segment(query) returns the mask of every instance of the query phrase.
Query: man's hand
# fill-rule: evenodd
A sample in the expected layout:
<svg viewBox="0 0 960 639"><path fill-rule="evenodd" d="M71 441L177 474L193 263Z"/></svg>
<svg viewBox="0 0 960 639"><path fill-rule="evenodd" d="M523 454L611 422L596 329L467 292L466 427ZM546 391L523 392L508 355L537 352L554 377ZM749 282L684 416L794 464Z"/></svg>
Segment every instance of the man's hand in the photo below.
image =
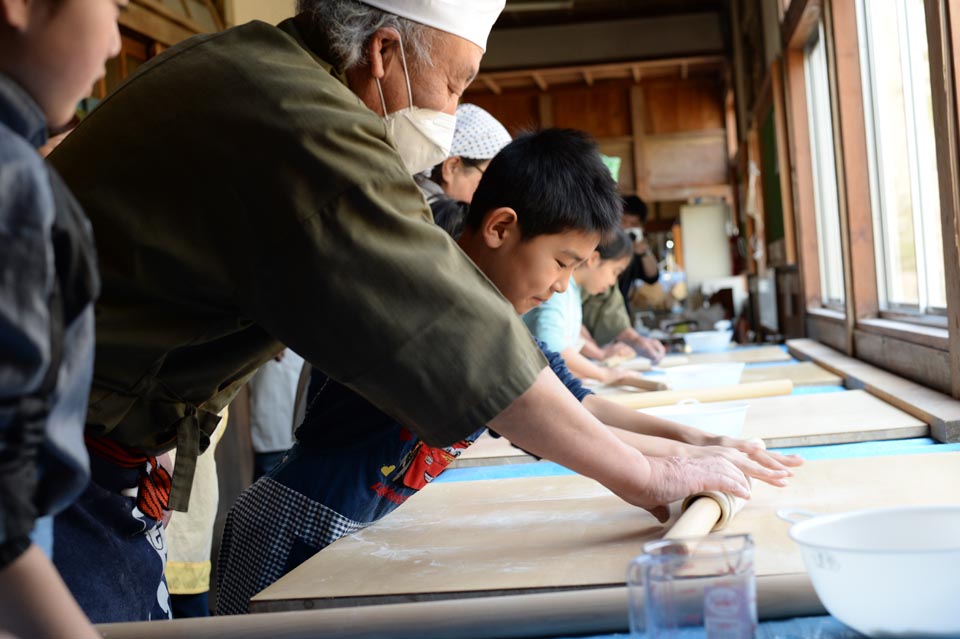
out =
<svg viewBox="0 0 960 639"><path fill-rule="evenodd" d="M727 459L717 456L711 456L698 458L684 457L649 457L645 458L649 464L649 477L643 485L633 491L617 492L619 497L650 512L662 523L669 519L669 504L701 491L711 490L723 492L748 500L751 494L750 484L743 472Z"/></svg>
<svg viewBox="0 0 960 639"><path fill-rule="evenodd" d="M688 453L692 456L697 458L712 457L721 457L731 462L746 475L777 487L786 487L788 478L794 474L785 465L777 461L773 456L765 451L758 453L755 457L735 448L724 446L692 446ZM779 455L785 459L785 456Z"/></svg>
<svg viewBox="0 0 960 639"><path fill-rule="evenodd" d="M648 357L654 363L658 362L666 355L666 350L663 344L658 340L642 336L631 327L627 327L617 336L616 340L630 344L641 355Z"/></svg>

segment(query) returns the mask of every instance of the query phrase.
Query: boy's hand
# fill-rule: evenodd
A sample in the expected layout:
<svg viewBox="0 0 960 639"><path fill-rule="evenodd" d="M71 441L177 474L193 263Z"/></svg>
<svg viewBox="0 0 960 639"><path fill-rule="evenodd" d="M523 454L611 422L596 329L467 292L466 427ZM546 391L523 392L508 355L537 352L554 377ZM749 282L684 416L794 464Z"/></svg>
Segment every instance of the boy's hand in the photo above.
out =
<svg viewBox="0 0 960 639"><path fill-rule="evenodd" d="M781 470L802 465L805 461L797 455L786 455L773 451L767 450L761 440L748 440L723 436L708 436L702 446L716 446L732 448L742 452L755 461L769 468L776 470Z"/></svg>
<svg viewBox="0 0 960 639"><path fill-rule="evenodd" d="M639 349L640 354L649 357L655 363L659 362L666 355L666 350L663 344L658 340L637 335L636 345Z"/></svg>
<svg viewBox="0 0 960 639"><path fill-rule="evenodd" d="M791 471L768 454L755 459L746 453L735 448L723 446L705 446L703 447L691 447L689 454L694 457L721 457L731 462L746 475L777 487L787 487L787 478L793 475Z"/></svg>

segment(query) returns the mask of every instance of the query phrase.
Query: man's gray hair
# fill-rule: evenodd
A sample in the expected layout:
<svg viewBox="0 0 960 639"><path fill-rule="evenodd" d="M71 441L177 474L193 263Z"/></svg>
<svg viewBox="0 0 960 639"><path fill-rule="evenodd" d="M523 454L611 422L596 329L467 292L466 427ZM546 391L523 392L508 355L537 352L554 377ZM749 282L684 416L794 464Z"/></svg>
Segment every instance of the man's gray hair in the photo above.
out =
<svg viewBox="0 0 960 639"><path fill-rule="evenodd" d="M374 33L380 28L395 28L400 34L408 64L419 70L432 67L431 46L435 34L433 29L424 25L365 4L357 0L298 0L297 11L309 15L313 26L325 35L344 70L368 63L367 46Z"/></svg>

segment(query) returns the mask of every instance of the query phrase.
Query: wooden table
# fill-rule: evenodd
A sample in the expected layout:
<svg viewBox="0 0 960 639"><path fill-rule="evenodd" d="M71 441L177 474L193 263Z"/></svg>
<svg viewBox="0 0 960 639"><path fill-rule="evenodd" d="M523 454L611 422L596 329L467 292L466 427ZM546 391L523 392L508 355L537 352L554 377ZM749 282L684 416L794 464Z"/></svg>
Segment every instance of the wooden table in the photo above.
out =
<svg viewBox="0 0 960 639"><path fill-rule="evenodd" d="M841 385L843 381L841 377L823 368L812 362L800 362L791 364L747 367L741 377L741 383L754 382L781 379L790 379L795 386L816 386Z"/></svg>
<svg viewBox="0 0 960 639"><path fill-rule="evenodd" d="M597 483L578 475L453 483L430 486L377 524L339 540L254 598L252 608L256 611L314 608L587 589L623 584L626 566L646 541L658 538L665 530L652 516L621 501ZM960 503L960 451L898 456L853 458L809 462L797 472L788 489L777 489L764 484L755 485L753 498L729 526L726 533L750 532L756 540L756 570L758 577L800 574L804 569L797 548L787 536L787 525L774 516L779 508L798 508L827 513L863 508L910 504Z"/></svg>

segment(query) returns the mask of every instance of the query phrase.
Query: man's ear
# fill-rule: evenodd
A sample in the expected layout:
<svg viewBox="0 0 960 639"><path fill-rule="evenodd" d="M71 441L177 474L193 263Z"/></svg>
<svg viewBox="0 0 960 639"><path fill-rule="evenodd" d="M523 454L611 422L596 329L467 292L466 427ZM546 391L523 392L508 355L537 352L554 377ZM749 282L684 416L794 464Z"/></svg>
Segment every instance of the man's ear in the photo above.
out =
<svg viewBox="0 0 960 639"><path fill-rule="evenodd" d="M443 183L448 183L452 182L455 173L462 163L460 156L451 156L442 162L441 167L441 174Z"/></svg>
<svg viewBox="0 0 960 639"><path fill-rule="evenodd" d="M520 232L517 213L511 207L499 207L489 212L484 216L481 228L481 233L485 244L490 248L498 248L504 245L510 238L515 237L519 238Z"/></svg>
<svg viewBox="0 0 960 639"><path fill-rule="evenodd" d="M367 45L367 52L371 76L382 81L387 71L395 59L399 58L400 34L395 28L385 27L377 30L371 37ZM1 3L9 0L0 0Z"/></svg>
<svg viewBox="0 0 960 639"><path fill-rule="evenodd" d="M31 10L34 0L0 0L0 18L7 24L15 30L21 32L25 31L27 27Z"/></svg>

